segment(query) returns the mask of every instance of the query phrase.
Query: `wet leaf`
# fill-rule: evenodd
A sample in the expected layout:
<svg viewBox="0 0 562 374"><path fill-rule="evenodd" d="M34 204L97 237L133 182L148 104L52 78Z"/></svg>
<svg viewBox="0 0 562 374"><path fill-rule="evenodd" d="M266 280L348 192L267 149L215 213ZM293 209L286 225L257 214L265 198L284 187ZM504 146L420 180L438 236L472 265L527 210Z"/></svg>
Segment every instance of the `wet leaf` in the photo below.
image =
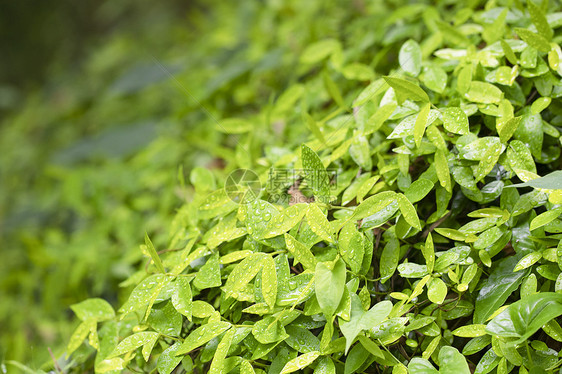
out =
<svg viewBox="0 0 562 374"><path fill-rule="evenodd" d="M337 309L343 295L346 279L346 270L345 263L340 259L335 262L331 269L327 264L320 262L316 265L315 276L315 283L316 297L322 310L326 316L333 316Z"/></svg>
<svg viewBox="0 0 562 374"><path fill-rule="evenodd" d="M426 92L418 86L406 80L398 78L390 77L384 77L386 83L392 87L395 91L397 99L399 104L402 104L405 100L409 99L415 101L429 102L429 98Z"/></svg>
<svg viewBox="0 0 562 374"><path fill-rule="evenodd" d="M421 50L419 44L415 41L410 39L403 44L400 49L399 54L399 60L400 66L404 71L413 76L418 76L421 70L421 65L422 57Z"/></svg>

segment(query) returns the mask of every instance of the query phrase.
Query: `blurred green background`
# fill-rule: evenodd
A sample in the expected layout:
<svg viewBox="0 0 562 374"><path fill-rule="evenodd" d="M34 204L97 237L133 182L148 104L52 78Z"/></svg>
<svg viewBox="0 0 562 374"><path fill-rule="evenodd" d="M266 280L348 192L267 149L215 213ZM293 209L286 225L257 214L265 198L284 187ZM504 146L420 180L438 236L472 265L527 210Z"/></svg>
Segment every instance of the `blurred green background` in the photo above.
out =
<svg viewBox="0 0 562 374"><path fill-rule="evenodd" d="M408 38L422 39L424 27L420 15L425 5L398 1L312 1L282 0L227 2L218 0L157 2L144 0L101 1L97 0L36 2L3 0L0 4L0 229L1 244L0 281L0 361L17 360L34 369L52 367L49 348L57 359L63 355L66 342L77 324L68 306L89 297L102 297L119 307L129 290L125 280L145 265L139 247L147 231L157 248L165 248L167 233L176 209L192 195L188 174L195 165L210 168L218 176L227 172L229 160L241 157L234 138L214 130L218 119L269 113L263 123L282 124L280 135L274 139L266 132L253 134L246 143L255 159L237 159L237 164L249 167L265 153L282 155L284 144L296 144L295 138L304 140L309 135L289 94L274 107L272 102L297 82L310 79L310 105L320 105L327 96L319 73L302 68L296 69L300 53L309 43L326 38L336 38L346 43L345 60L363 63L380 75L390 70L400 44ZM454 1L440 1L441 8L453 6ZM343 78L338 84L349 85Z"/></svg>

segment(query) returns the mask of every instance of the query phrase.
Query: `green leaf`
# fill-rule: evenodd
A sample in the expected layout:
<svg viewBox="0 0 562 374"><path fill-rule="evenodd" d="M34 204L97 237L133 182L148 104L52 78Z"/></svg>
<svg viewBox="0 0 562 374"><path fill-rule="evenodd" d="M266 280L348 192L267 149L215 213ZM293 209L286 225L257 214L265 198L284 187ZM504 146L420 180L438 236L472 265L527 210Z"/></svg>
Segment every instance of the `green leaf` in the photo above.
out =
<svg viewBox="0 0 562 374"><path fill-rule="evenodd" d="M66 348L66 357L69 357L77 348L81 346L86 338L87 338L91 331L96 331L97 323L94 319L87 319L78 326L73 333L70 338Z"/></svg>
<svg viewBox="0 0 562 374"><path fill-rule="evenodd" d="M531 47L541 52L548 53L551 48L549 43L547 39L546 39L541 35L535 33L526 29L520 28L514 28L514 30L519 36L523 40Z"/></svg>
<svg viewBox="0 0 562 374"><path fill-rule="evenodd" d="M440 183L442 187L444 187L448 192L452 192L452 187L450 175L449 170L448 162L444 152L439 149L435 153L435 157L434 161L436 173Z"/></svg>
<svg viewBox="0 0 562 374"><path fill-rule="evenodd" d="M463 96L468 100L472 102L486 104L498 104L503 97L503 93L500 89L493 85L489 83L477 81L472 81L469 89L467 93Z"/></svg>
<svg viewBox="0 0 562 374"><path fill-rule="evenodd" d="M407 73L413 76L418 76L421 70L422 63L422 57L421 50L419 44L415 41L410 39L403 44L400 49L399 54L399 63L401 68Z"/></svg>
<svg viewBox="0 0 562 374"><path fill-rule="evenodd" d="M264 257L263 265L262 270L262 282L261 287L263 296L267 304L270 308L274 308L277 297L278 286L277 281L277 277L275 263L272 257L268 255Z"/></svg>
<svg viewBox="0 0 562 374"><path fill-rule="evenodd" d="M455 336L464 337L468 337L472 338L482 336L486 334L485 327L486 329L486 325L480 324L474 324L470 325L462 326L454 330L452 333Z"/></svg>
<svg viewBox="0 0 562 374"><path fill-rule="evenodd" d="M545 212L537 216L531 221L530 225L530 229L531 231L543 226L551 222L557 218L562 214L562 207L558 207L558 208L553 209Z"/></svg>
<svg viewBox="0 0 562 374"><path fill-rule="evenodd" d="M531 20L535 26L539 34L543 37L548 41L552 40L553 35L553 31L549 24L545 15L541 9L532 1L528 1L527 4L528 8L531 18Z"/></svg>
<svg viewBox="0 0 562 374"><path fill-rule="evenodd" d="M159 272L163 273L167 273L166 272L158 254L156 251L154 246L147 233L145 233L145 243L147 251L154 263Z"/></svg>
<svg viewBox="0 0 562 374"><path fill-rule="evenodd" d="M115 313L113 309L110 304L106 301L102 299L98 298L92 298L76 304L71 305L70 307L79 319L83 321L103 321L111 319L115 317Z"/></svg>
<svg viewBox="0 0 562 374"><path fill-rule="evenodd" d="M382 210L392 203L396 198L396 193L392 191L385 191L372 196L365 200L360 204L355 209L351 218L358 220L365 218L369 216L373 215Z"/></svg>
<svg viewBox="0 0 562 374"><path fill-rule="evenodd" d="M159 336L158 332L140 332L129 336L122 340L117 346L111 354L106 358L111 358L127 353L140 347L144 345L150 345L154 343Z"/></svg>
<svg viewBox="0 0 562 374"><path fill-rule="evenodd" d="M354 373L361 367L368 357L368 353L363 346L358 344L354 346L350 353L347 356L345 361L344 374L350 374Z"/></svg>
<svg viewBox="0 0 562 374"><path fill-rule="evenodd" d="M349 265L352 272L357 273L360 271L364 255L363 236L357 230L354 222L348 222L342 229L339 236L338 245L339 252L345 262Z"/></svg>
<svg viewBox="0 0 562 374"><path fill-rule="evenodd" d="M351 317L349 321L346 321L340 318L340 329L346 340L345 355L348 352L355 339L360 332L364 330L368 330L379 325L384 320L388 317L392 309L392 303L388 300L375 304L370 310L365 311L358 296L355 294L351 294Z"/></svg>
<svg viewBox="0 0 562 374"><path fill-rule="evenodd" d="M166 302L163 306L160 303L157 308L153 308L147 320L147 322L155 331L168 336L179 336L181 331L183 320L181 314L178 313L173 306L172 303Z"/></svg>
<svg viewBox="0 0 562 374"><path fill-rule="evenodd" d="M316 351L313 352L305 353L287 362L283 368L280 374L285 374L294 372L302 369L308 366L313 362L320 356L320 352Z"/></svg>
<svg viewBox="0 0 562 374"><path fill-rule="evenodd" d="M426 262L428 272L432 274L433 270L435 262L435 254L433 240L431 233L428 233L425 243L426 244L422 246L422 253Z"/></svg>
<svg viewBox="0 0 562 374"><path fill-rule="evenodd" d="M400 256L400 243L396 237L393 231L388 231L386 235L388 238L386 243L381 254L380 260L380 264L379 269L381 278L381 282L386 282L393 275L397 268Z"/></svg>
<svg viewBox="0 0 562 374"><path fill-rule="evenodd" d="M413 357L411 361L409 362L408 366L408 370L410 374L437 374L439 373L430 362L426 359L419 357Z"/></svg>
<svg viewBox="0 0 562 374"><path fill-rule="evenodd" d="M266 234L265 233L264 238L271 238L285 233L301 222L306 213L308 207L307 204L299 203L288 207L284 209L277 215L270 220L265 230Z"/></svg>
<svg viewBox="0 0 562 374"><path fill-rule="evenodd" d="M315 273L315 283L316 297L323 312L327 317L333 316L342 298L346 280L346 267L344 262L340 259L338 259L331 269L326 263L319 262L316 266Z"/></svg>
<svg viewBox="0 0 562 374"><path fill-rule="evenodd" d="M332 229L328 220L326 216L318 206L319 205L312 203L314 204L310 204L306 213L306 219L309 226L312 231L322 239L330 243L334 241L331 234Z"/></svg>
<svg viewBox="0 0 562 374"><path fill-rule="evenodd" d="M542 150L543 140L543 128L541 115L539 114L534 115L530 114L527 114L522 116L521 120L517 129L513 135L515 139L522 141L530 149L531 153L535 158L540 159Z"/></svg>
<svg viewBox="0 0 562 374"><path fill-rule="evenodd" d="M508 61L513 65L517 65L518 61L517 58L509 44L504 40L500 40L500 41L502 48L503 51Z"/></svg>
<svg viewBox="0 0 562 374"><path fill-rule="evenodd" d="M476 300L474 313L473 322L477 324L481 324L500 307L515 290L517 290L526 272L512 272L518 259L514 257L509 257L498 262L498 264L491 273L488 279L485 280Z"/></svg>
<svg viewBox="0 0 562 374"><path fill-rule="evenodd" d="M212 339L221 334L233 326L228 322L219 321L217 322L210 322L193 330L185 339L181 345L176 352L176 356L184 355L190 352L204 344L208 342Z"/></svg>
<svg viewBox="0 0 562 374"><path fill-rule="evenodd" d="M433 303L438 304L442 304L445 299L447 295L448 289L445 283L439 278L432 278L428 285L428 299Z"/></svg>
<svg viewBox="0 0 562 374"><path fill-rule="evenodd" d="M414 139L417 147L420 147L423 137L428 120L430 109L430 104L426 103L421 109L416 118L414 129Z"/></svg>
<svg viewBox="0 0 562 374"><path fill-rule="evenodd" d="M235 267L228 277L227 281L223 289L224 289L226 295L236 298L238 294L259 272L262 268L264 259L267 255L263 253L253 253L247 257Z"/></svg>
<svg viewBox="0 0 562 374"><path fill-rule="evenodd" d="M302 159L302 163L304 170L305 177L308 183L308 185L312 190L314 195L320 197L329 197L329 177L324 166L316 153L310 148L303 143L301 149Z"/></svg>
<svg viewBox="0 0 562 374"><path fill-rule="evenodd" d="M162 352L159 356L157 362L157 368L159 374L170 374L178 365L182 361L183 357L179 356L175 356L177 352L182 343L176 343L169 347Z"/></svg>
<svg viewBox="0 0 562 374"><path fill-rule="evenodd" d="M209 256L205 264L201 267L197 273L196 277L193 282L194 286L201 290L208 288L220 287L222 285L220 268L219 259L219 254L220 253L216 252L210 256Z"/></svg>
<svg viewBox="0 0 562 374"><path fill-rule="evenodd" d="M429 180L424 178L420 178L412 183L404 192L404 194L412 204L422 200L434 187L434 183Z"/></svg>
<svg viewBox="0 0 562 374"><path fill-rule="evenodd" d="M441 110L442 117L444 128L448 131L457 134L465 135L469 133L469 124L468 117L462 109L458 107L448 107Z"/></svg>
<svg viewBox="0 0 562 374"><path fill-rule="evenodd" d="M228 352L231 346L234 336L236 332L236 329L231 329L226 332L218 345L209 369L209 374L219 374L225 372L225 360Z"/></svg>
<svg viewBox="0 0 562 374"><path fill-rule="evenodd" d="M307 269L316 269L317 260L312 253L309 248L302 243L298 241L293 237L289 234L285 234L285 239L288 251L294 256L295 260L299 262Z"/></svg>
<svg viewBox="0 0 562 374"><path fill-rule="evenodd" d="M398 103L401 104L408 99L415 101L429 102L429 98L426 92L421 88L413 83L403 79L385 76L384 78L387 83L394 89Z"/></svg>
<svg viewBox="0 0 562 374"><path fill-rule="evenodd" d="M518 187L516 188L530 187L544 189L562 189L562 171L555 171L545 176L523 183L511 185L505 187Z"/></svg>
<svg viewBox="0 0 562 374"><path fill-rule="evenodd" d="M471 374L470 370L465 358L456 348L449 346L445 346L440 349L439 354L439 361L440 367L439 373L446 374Z"/></svg>
<svg viewBox="0 0 562 374"><path fill-rule="evenodd" d="M508 345L520 344L526 340L547 323L562 314L562 294L550 292L541 292L543 293L534 294L527 297L512 304L489 322L485 330L490 334L505 338L509 338Z"/></svg>
<svg viewBox="0 0 562 374"><path fill-rule="evenodd" d="M517 129L521 121L522 117L514 117L504 122L499 122L497 126L497 131L499 136L502 143L506 143L513 135Z"/></svg>
<svg viewBox="0 0 562 374"><path fill-rule="evenodd" d="M397 194L396 196L398 200L399 204L400 210L406 222L416 229L421 231L421 225L416 211L410 200L406 199L408 198L402 194Z"/></svg>
<svg viewBox="0 0 562 374"><path fill-rule="evenodd" d="M446 72L442 68L438 66L431 65L424 68L423 72L420 78L424 85L433 91L438 93L443 94L446 87L448 78Z"/></svg>
<svg viewBox="0 0 562 374"><path fill-rule="evenodd" d="M512 271L516 272L525 269L531 266L541 259L542 257L542 253L540 252L531 252L520 259Z"/></svg>
<svg viewBox="0 0 562 374"><path fill-rule="evenodd" d="M192 293L188 277L181 276L176 278L173 287L173 291L171 299L173 305L176 310L180 313L185 316L191 321L192 315Z"/></svg>
<svg viewBox="0 0 562 374"><path fill-rule="evenodd" d="M369 144L365 136L357 136L354 137L349 149L349 153L352 158L358 165L364 169L368 170L372 168L372 163Z"/></svg>
<svg viewBox="0 0 562 374"><path fill-rule="evenodd" d="M125 303L119 310L122 314L122 318L126 315L133 312L142 310L146 308L146 315L147 317L153 304L161 290L165 286L170 282L170 278L163 274L155 274L150 276L137 285Z"/></svg>
<svg viewBox="0 0 562 374"><path fill-rule="evenodd" d="M327 356L323 356L318 359L318 363L315 369L314 370L313 374L336 374L336 369L334 364L331 358Z"/></svg>
<svg viewBox="0 0 562 374"><path fill-rule="evenodd" d="M303 353L307 353L320 350L320 341L313 333L306 329L301 327L293 326L289 325L285 328L289 336L284 342L292 348L299 352Z"/></svg>
<svg viewBox="0 0 562 374"><path fill-rule="evenodd" d="M256 322L252 328L252 334L256 339L258 341L263 344L269 344L278 342L284 340L288 337L283 326L280 321L272 316L270 316Z"/></svg>

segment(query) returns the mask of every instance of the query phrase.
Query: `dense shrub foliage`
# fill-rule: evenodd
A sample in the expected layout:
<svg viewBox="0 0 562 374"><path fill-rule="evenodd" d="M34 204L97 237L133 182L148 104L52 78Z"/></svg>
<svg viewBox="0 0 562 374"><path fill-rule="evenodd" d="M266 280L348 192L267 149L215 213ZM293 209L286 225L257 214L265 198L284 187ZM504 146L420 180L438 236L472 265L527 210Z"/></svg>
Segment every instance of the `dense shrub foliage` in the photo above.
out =
<svg viewBox="0 0 562 374"><path fill-rule="evenodd" d="M168 225L169 240L151 240L151 231L140 250L147 262L121 284L132 289L119 305L98 297L71 306L80 322L71 336L65 354L56 364L65 370L106 372L317 373L472 373L552 373L560 371L562 296L562 181L560 163L562 116L561 13L558 4L491 1L486 4L441 3L437 5L364 3L326 5L313 2L247 6L238 16L236 26L207 30L220 47L231 46L230 54L211 51L206 40L200 41L201 60L215 55L214 80L199 71L187 71L174 80L193 103L176 114L194 127L155 140L147 150L125 162L142 168L159 154L170 157L137 183L152 185L152 174L166 167L174 173L182 155L191 153L189 179L180 174L180 188L187 201ZM183 141L214 157L213 167L203 168ZM250 20L256 21L243 43L233 48L231 31L247 30ZM158 198L147 205L146 219L158 204ZM165 190L168 178L153 184ZM190 87L188 77L202 83ZM172 143L178 152L166 153ZM125 262L131 268L137 256Z"/></svg>

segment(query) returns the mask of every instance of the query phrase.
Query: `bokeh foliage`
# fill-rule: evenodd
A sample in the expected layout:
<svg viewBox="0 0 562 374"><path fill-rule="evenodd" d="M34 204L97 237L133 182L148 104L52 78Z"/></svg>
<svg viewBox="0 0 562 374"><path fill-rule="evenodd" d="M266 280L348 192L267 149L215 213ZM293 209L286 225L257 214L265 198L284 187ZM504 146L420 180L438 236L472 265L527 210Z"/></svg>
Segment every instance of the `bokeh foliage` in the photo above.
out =
<svg viewBox="0 0 562 374"><path fill-rule="evenodd" d="M29 361L26 344L34 340L44 347L50 337L58 366L77 372L127 370L170 372L178 365L188 372L360 372L365 371L426 373L463 371L506 373L519 366L523 372L556 372L562 332L556 318L562 313L560 263L559 177L536 179L560 168L560 30L562 19L558 3L483 2L418 4L403 2L272 2L215 3L189 8L186 24L163 22L161 28L149 26L146 38L118 33L91 54L82 74L89 78L59 95L37 94L7 120L11 124L2 128L2 179L8 181L0 202L7 207L7 257L2 285L10 300L2 305L3 340L16 342L6 357ZM271 168L286 170L305 168L315 201L292 205L271 198L292 186L267 184ZM243 206L231 202L221 188L228 173L238 168L254 169L266 188L260 199ZM95 298L72 306L81 323L70 325L62 310L87 295ZM338 170L336 187L314 176L327 174L323 168ZM66 349L55 339L61 332L71 339ZM526 181L521 190L508 186Z"/></svg>

